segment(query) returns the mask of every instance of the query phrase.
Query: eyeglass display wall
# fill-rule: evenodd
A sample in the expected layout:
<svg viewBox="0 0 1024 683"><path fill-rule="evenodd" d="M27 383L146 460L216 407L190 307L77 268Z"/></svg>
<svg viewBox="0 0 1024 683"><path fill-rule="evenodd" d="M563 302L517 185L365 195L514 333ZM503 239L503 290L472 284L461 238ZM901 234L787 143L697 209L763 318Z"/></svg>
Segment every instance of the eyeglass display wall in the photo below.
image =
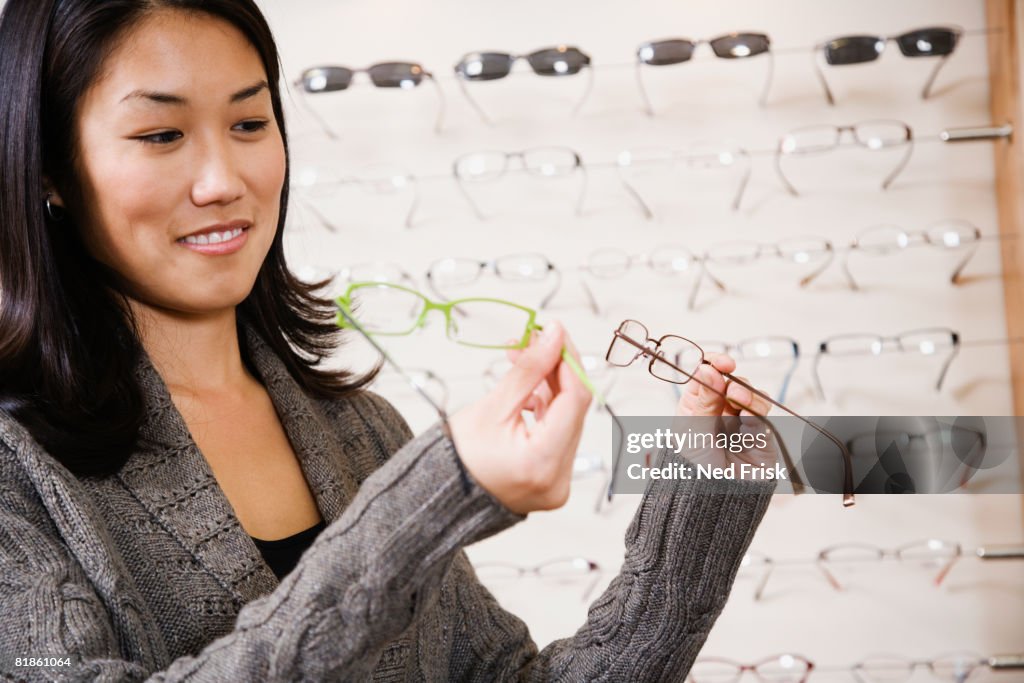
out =
<svg viewBox="0 0 1024 683"><path fill-rule="evenodd" d="M292 205L286 240L292 266L306 278L337 274L336 293L350 280L384 279L410 285L432 297L495 296L540 309L539 320L563 320L609 402L621 415L665 415L673 411L677 393L639 367L608 369L602 362L614 329L627 317L643 322L655 337L672 333L739 357L738 372L804 415L1013 415L1008 349L1021 341L1007 336L999 252L1019 236L997 224L992 148L1008 133L990 114L987 45L1004 37L999 26L987 26L982 2L934 1L676 3L659 0L468 5L454 0L388 3L359 0L262 1L281 46L292 149ZM976 549L1024 542L1020 495L985 495L981 476L970 495L859 496L855 508L843 509L837 496L776 495L731 597L701 656L753 663L784 652L814 662L813 680L855 680L851 667L881 652L925 662L956 651L988 655L1019 650L1024 642L1024 563L978 559ZM622 537L639 497L622 495L596 509L611 451L610 419L596 410L589 417L570 503L467 550L499 601L526 621L539 645L573 633L622 561ZM489 390L507 363L501 352L466 348L447 340L440 320L411 336L378 339L451 412ZM435 420L431 407L386 369L376 385L419 431ZM366 368L375 355L355 336L335 362ZM969 680L1024 680L980 666Z"/></svg>

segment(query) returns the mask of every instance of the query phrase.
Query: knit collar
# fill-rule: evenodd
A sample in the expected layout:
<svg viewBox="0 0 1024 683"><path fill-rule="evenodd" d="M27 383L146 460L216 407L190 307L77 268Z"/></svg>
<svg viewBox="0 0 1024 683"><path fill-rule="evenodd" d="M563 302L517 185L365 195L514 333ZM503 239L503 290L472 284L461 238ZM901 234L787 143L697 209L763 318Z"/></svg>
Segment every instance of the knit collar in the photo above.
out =
<svg viewBox="0 0 1024 683"><path fill-rule="evenodd" d="M146 420L140 431L139 447L117 476L149 512L235 597L239 606L274 589L278 582L251 539L242 528L175 405L164 382L146 353L141 354L136 373L146 402ZM324 520L329 523L338 517L357 492L358 483L346 454L345 436L335 431L320 405L301 389L282 361L256 332L245 325L241 330L255 368L274 405Z"/></svg>

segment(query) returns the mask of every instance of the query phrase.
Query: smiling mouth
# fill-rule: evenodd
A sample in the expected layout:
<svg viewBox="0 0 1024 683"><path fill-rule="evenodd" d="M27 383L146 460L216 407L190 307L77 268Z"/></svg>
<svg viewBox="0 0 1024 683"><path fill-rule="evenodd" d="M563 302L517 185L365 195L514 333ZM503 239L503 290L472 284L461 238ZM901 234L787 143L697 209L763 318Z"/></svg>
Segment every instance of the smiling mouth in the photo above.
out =
<svg viewBox="0 0 1024 683"><path fill-rule="evenodd" d="M199 245L217 244L229 241L239 236L249 228L236 227L232 229L220 231L211 231L187 236L176 240L180 243Z"/></svg>

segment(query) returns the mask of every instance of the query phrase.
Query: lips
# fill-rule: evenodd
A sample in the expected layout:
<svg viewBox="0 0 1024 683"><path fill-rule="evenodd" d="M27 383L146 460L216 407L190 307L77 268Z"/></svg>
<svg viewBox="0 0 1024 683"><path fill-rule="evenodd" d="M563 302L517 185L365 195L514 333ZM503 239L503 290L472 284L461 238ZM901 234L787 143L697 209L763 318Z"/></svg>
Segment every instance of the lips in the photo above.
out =
<svg viewBox="0 0 1024 683"><path fill-rule="evenodd" d="M225 256L239 251L246 244L248 233L252 226L251 222L239 220L212 225L175 240L179 245L191 251L208 256Z"/></svg>
<svg viewBox="0 0 1024 683"><path fill-rule="evenodd" d="M193 245L212 245L230 241L238 237L252 226L250 222L241 220L211 225L203 228L178 239L176 242Z"/></svg>

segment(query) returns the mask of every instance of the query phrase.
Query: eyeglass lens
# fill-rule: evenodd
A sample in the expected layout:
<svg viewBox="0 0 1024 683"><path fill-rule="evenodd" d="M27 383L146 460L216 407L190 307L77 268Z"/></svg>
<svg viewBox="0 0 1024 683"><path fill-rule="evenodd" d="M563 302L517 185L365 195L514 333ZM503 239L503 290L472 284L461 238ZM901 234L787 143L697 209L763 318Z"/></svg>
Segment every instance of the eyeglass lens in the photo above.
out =
<svg viewBox="0 0 1024 683"><path fill-rule="evenodd" d="M561 47L542 49L529 54L526 58L530 66L535 73L542 76L561 76L578 74L585 66L590 64L590 57L575 47Z"/></svg>
<svg viewBox="0 0 1024 683"><path fill-rule="evenodd" d="M371 66L367 71L370 78L374 85L378 87L397 87L405 89L417 86L423 81L424 71L422 67L416 64L399 62L382 63Z"/></svg>
<svg viewBox="0 0 1024 683"><path fill-rule="evenodd" d="M884 50L886 42L886 37L866 35L856 35L837 38L825 44L824 49L826 62L831 65L845 65L869 62L878 59ZM945 56L951 54L956 47L958 36L957 32L946 28L924 28L902 34L894 38L903 56L911 57Z"/></svg>

